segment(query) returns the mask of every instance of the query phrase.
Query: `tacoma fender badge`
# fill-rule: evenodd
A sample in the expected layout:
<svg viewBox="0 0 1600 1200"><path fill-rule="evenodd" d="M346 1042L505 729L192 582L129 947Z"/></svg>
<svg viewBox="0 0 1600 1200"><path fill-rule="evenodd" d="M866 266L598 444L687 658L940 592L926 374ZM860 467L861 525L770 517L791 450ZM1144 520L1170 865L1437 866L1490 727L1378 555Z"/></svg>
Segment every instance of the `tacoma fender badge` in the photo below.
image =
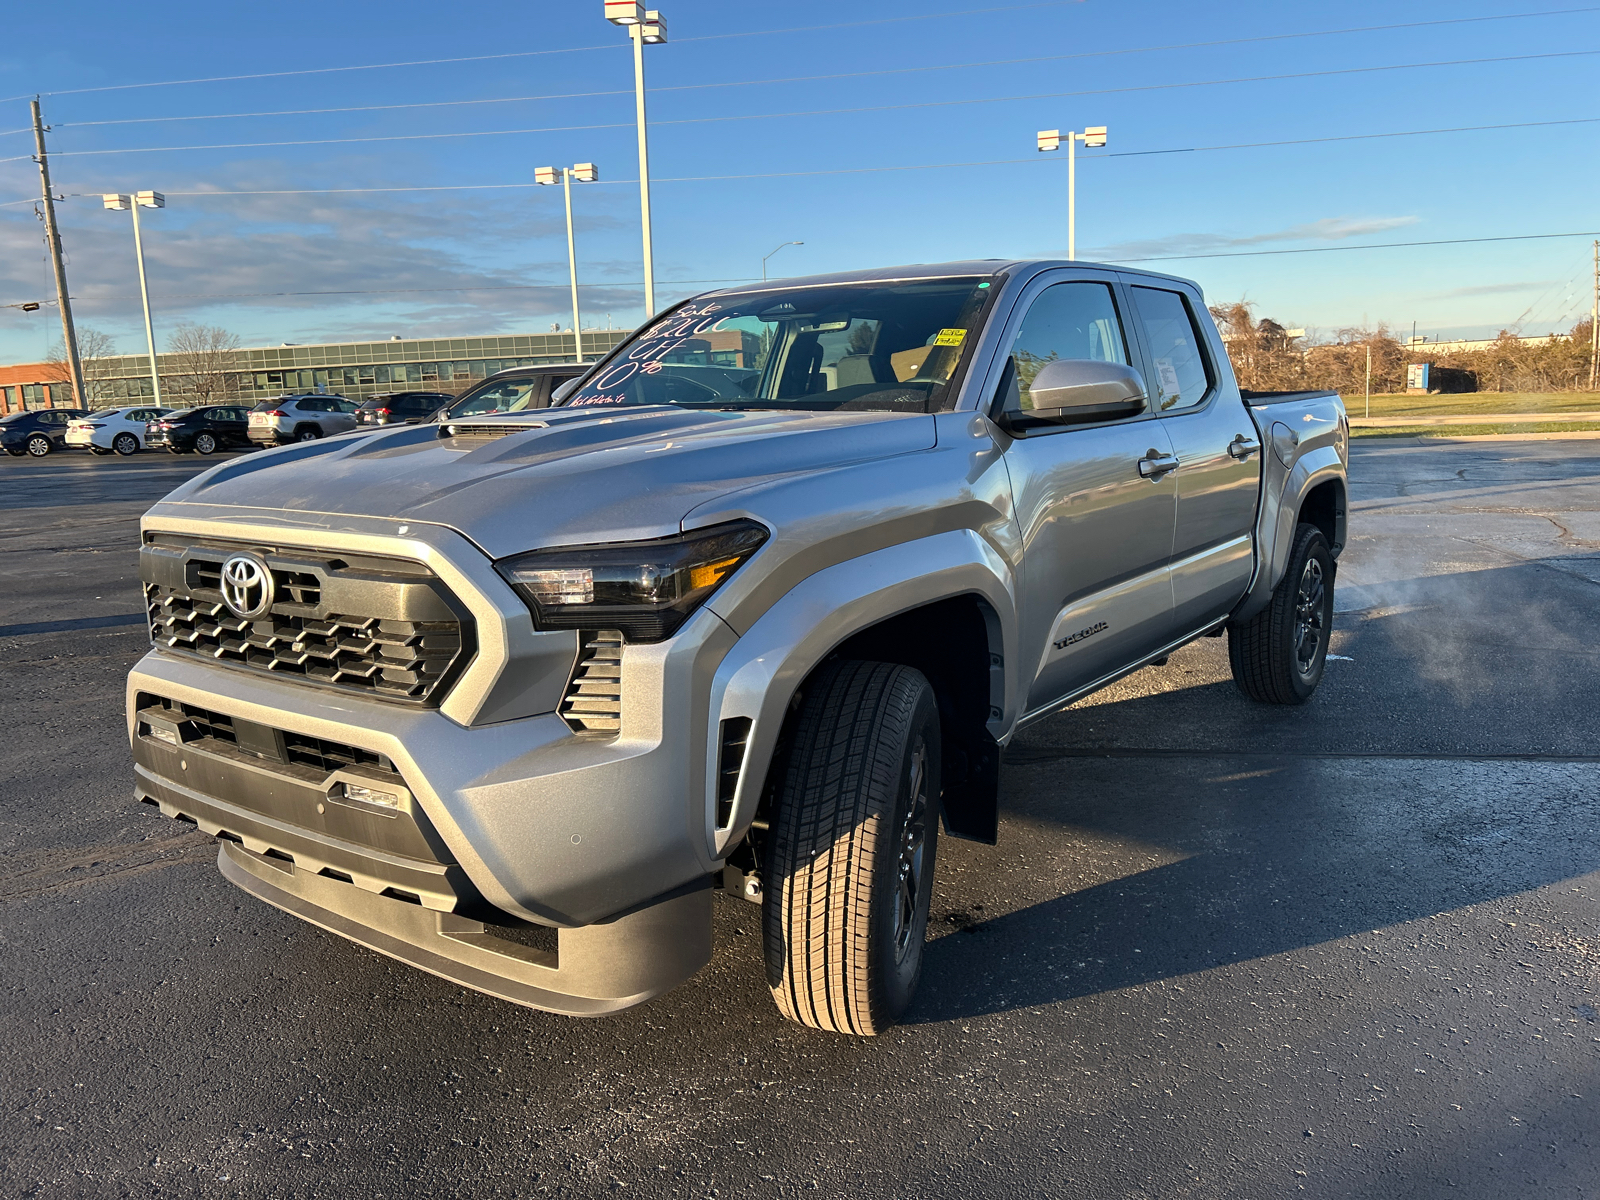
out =
<svg viewBox="0 0 1600 1200"><path fill-rule="evenodd" d="M1084 640L1094 635L1104 631L1109 627L1107 622L1102 621L1071 634L1053 643L1054 649L1064 649L1071 645Z"/></svg>

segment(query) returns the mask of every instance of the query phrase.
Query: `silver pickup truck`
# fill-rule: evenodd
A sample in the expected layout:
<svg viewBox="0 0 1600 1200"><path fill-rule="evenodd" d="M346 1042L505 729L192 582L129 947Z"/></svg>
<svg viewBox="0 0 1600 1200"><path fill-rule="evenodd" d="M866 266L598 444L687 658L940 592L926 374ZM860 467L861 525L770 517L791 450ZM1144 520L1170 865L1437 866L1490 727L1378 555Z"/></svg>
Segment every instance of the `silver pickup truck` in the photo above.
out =
<svg viewBox="0 0 1600 1200"><path fill-rule="evenodd" d="M1336 394L1242 395L1197 286L1163 275L1057 261L972 261L806 278L706 293L651 321L545 409L392 429L266 451L212 468L155 505L142 522L141 568L154 646L130 674L126 701L138 798L221 839L220 870L244 890L312 923L457 983L538 1009L592 1016L628 1008L682 982L710 959L716 890L761 904L766 978L784 1014L813 1027L867 1035L890 1026L911 1002L920 972L939 834L995 843L1002 750L1018 730L1199 637L1227 635L1236 683L1254 701L1297 705L1319 685L1330 633L1335 562L1346 539L1348 422Z"/></svg>

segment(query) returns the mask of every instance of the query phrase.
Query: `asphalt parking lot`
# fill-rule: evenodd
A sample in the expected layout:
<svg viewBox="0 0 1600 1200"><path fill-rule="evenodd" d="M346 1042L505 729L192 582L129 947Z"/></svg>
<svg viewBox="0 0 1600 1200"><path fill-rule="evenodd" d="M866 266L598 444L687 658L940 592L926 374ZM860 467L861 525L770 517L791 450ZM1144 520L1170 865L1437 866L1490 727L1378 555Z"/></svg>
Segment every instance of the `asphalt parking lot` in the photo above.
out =
<svg viewBox="0 0 1600 1200"><path fill-rule="evenodd" d="M756 908L720 897L714 963L681 989L617 1018L585 1022L544 1015L468 993L307 926L236 891L215 872L213 842L133 801L121 708L124 674L145 648L135 564L138 513L206 462L164 455L0 461L0 854L0 1098L0 1193L7 1195L477 1196L1226 1197L1600 1196L1600 654L1600 441L1414 442L1356 442L1351 543L1340 569L1334 662L1315 701L1300 710L1254 707L1229 682L1224 642L1209 638L1026 733L1008 751L1000 848L943 842L928 963L909 1024L871 1041L824 1035L782 1021L762 982Z"/></svg>

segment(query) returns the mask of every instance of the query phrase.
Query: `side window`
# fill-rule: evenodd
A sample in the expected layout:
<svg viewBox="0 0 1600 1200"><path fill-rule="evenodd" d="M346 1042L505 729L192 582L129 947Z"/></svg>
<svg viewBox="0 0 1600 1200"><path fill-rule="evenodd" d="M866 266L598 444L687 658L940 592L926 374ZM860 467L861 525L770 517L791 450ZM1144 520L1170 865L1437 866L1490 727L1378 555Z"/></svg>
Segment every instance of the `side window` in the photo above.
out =
<svg viewBox="0 0 1600 1200"><path fill-rule="evenodd" d="M1150 381L1153 408L1158 412L1174 412L1194 407L1203 401L1212 382L1206 360L1200 348L1201 337L1185 299L1180 293L1145 287L1132 287L1134 302L1150 356L1155 377Z"/></svg>
<svg viewBox="0 0 1600 1200"><path fill-rule="evenodd" d="M1094 282L1065 282L1048 287L1033 302L1009 351L1015 363L1015 387L1008 389L1004 407L1007 411L1024 411L1034 407L1030 392L1031 384L1046 363L1058 360L1091 360L1129 364L1127 344L1109 284Z"/></svg>

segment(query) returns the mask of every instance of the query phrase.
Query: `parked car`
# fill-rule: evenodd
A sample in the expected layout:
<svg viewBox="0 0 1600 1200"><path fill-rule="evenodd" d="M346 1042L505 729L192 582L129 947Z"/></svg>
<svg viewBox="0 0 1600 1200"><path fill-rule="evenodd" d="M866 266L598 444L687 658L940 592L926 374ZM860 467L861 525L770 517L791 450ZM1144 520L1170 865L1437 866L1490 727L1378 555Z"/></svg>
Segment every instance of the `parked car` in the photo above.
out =
<svg viewBox="0 0 1600 1200"><path fill-rule="evenodd" d="M357 405L343 396L331 394L307 394L294 396L282 396L275 400L259 402L249 414L249 440L256 445L275 445L314 440L327 436L349 432L357 427Z"/></svg>
<svg viewBox="0 0 1600 1200"><path fill-rule="evenodd" d="M421 391L379 394L362 403L357 410L358 422L364 426L378 426L392 424L415 424L431 420L436 413L456 399L453 394Z"/></svg>
<svg viewBox="0 0 1600 1200"><path fill-rule="evenodd" d="M464 393L435 419L442 421L543 408L550 406L553 391L586 374L594 367L589 363L566 363L507 369L489 376L480 384Z"/></svg>
<svg viewBox="0 0 1600 1200"><path fill-rule="evenodd" d="M173 453L196 452L206 456L222 448L249 446L247 408L230 405L215 405L173 411L147 424L146 445L152 448L164 447Z"/></svg>
<svg viewBox="0 0 1600 1200"><path fill-rule="evenodd" d="M64 446L70 420L89 415L85 409L41 409L10 414L0 419L0 448L10 455L42 457Z"/></svg>
<svg viewBox="0 0 1600 1200"><path fill-rule="evenodd" d="M1335 392L1242 395L1198 285L1163 274L1079 262L990 260L863 271L727 289L682 302L624 341L554 408L374 433L316 456L275 456L192 478L145 513L140 559L154 642L126 688L137 796L221 839L220 870L245 891L303 919L460 985L536 1008L584 1016L621 1011L681 983L711 958L714 888L759 904L763 953L752 958L784 1015L815 1028L871 1035L906 1011L922 969L939 833L996 844L1003 749L1020 730L1205 636L1226 636L1235 686L1259 704L1303 705L1321 682L1332 629L1335 560L1348 540L1347 417ZM1293 721L1279 710L1262 722L1279 736Z"/></svg>
<svg viewBox="0 0 1600 1200"><path fill-rule="evenodd" d="M147 427L149 423L176 410L154 407L131 407L97 410L69 422L64 442L68 446L83 447L98 455L113 453L125 456L134 454L144 447Z"/></svg>

